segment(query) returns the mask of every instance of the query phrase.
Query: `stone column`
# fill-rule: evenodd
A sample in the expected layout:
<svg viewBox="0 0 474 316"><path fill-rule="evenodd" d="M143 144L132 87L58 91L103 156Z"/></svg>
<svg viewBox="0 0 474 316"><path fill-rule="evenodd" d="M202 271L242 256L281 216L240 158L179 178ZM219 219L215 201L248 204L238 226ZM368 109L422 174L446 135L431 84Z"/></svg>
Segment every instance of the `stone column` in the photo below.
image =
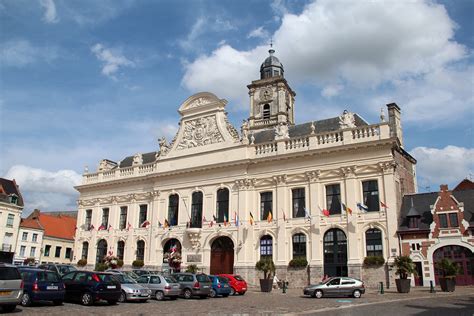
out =
<svg viewBox="0 0 474 316"><path fill-rule="evenodd" d="M273 211L273 217L277 222L277 228L278 232L277 236L277 240L274 240L274 245L273 249L276 250L276 260L275 264L278 266L286 266L288 262L287 257L288 259L286 243L287 240L286 223L283 219L283 211L288 212L288 199L287 197L288 193L287 182L286 184L287 176L285 175L272 177L275 184L276 199L275 208ZM260 242L257 239L256 242Z"/></svg>
<svg viewBox="0 0 474 316"><path fill-rule="evenodd" d="M321 172L317 170L315 171L310 171L305 173L308 184L308 189L306 207L311 217L310 234L309 242L310 250L308 254L308 260L310 272L310 281L313 283L318 282L322 279L323 269L323 251L321 247L322 243L321 226L321 217L319 193L320 181L319 177Z"/></svg>

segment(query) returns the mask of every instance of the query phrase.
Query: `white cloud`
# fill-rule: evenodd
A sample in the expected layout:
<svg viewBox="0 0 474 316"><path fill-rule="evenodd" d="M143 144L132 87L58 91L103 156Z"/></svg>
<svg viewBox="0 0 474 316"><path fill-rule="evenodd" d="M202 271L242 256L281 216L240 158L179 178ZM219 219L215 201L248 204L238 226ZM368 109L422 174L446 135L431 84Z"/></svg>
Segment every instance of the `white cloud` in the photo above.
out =
<svg viewBox="0 0 474 316"><path fill-rule="evenodd" d="M344 87L342 85L334 84L333 85L329 85L323 88L321 95L325 97L326 98L330 98L339 95L341 91L342 91Z"/></svg>
<svg viewBox="0 0 474 316"><path fill-rule="evenodd" d="M197 50L202 46L198 43L198 39L202 37L205 34L212 32L217 33L224 32L237 29L229 20L222 17L218 16L214 18L207 16L198 16L196 20L193 24L190 30L185 39L179 40L178 42L181 47L186 50Z"/></svg>
<svg viewBox="0 0 474 316"><path fill-rule="evenodd" d="M24 199L26 213L31 210L37 208L50 211L67 210L75 210L75 201L78 197L78 193L73 187L81 183L81 176L72 170L61 170L54 172L22 165L13 165L7 172L3 178L14 179L20 187L20 191Z"/></svg>
<svg viewBox="0 0 474 316"><path fill-rule="evenodd" d="M41 5L44 9L43 21L47 23L55 23L59 22L59 18L57 17L57 13L55 4L53 0L40 0Z"/></svg>
<svg viewBox="0 0 474 316"><path fill-rule="evenodd" d="M420 187L430 186L431 191L436 191L440 184L449 184L451 188L463 179L474 173L474 148L465 148L450 145L440 149L436 148L417 147L410 151L410 154L414 156L417 160L417 166L418 182Z"/></svg>
<svg viewBox="0 0 474 316"><path fill-rule="evenodd" d="M263 28L263 26L261 26L257 28L252 30L247 36L247 38L256 38L269 39L269 35L268 31Z"/></svg>
<svg viewBox="0 0 474 316"><path fill-rule="evenodd" d="M19 68L42 61L46 62L50 62L58 57L58 51L56 47L43 47L33 46L28 40L20 39L15 39L0 44L0 58L2 66L20 67Z"/></svg>
<svg viewBox="0 0 474 316"><path fill-rule="evenodd" d="M124 56L118 51L113 50L109 48L103 47L105 46L97 42L91 49L91 50L99 60L103 62L103 64L101 72L106 76L112 79L117 80L116 73L119 71L120 67L134 67L135 63Z"/></svg>
<svg viewBox="0 0 474 316"><path fill-rule="evenodd" d="M463 60L467 56L466 48L453 40L455 24L449 17L444 7L429 1L392 1L386 2L364 1L340 1L320 0L306 6L302 13L298 15L288 13L281 1L274 1L273 6L283 14L280 27L273 35L277 56L285 66L285 75L291 84L310 83L323 88L322 95L326 97L335 96L340 90L338 86L348 86L359 89L373 89L390 84L398 86L415 82L426 87L426 91L434 85L436 74L440 74L452 64ZM242 101L247 98L246 84L260 77L257 70L267 54L268 45L264 45L245 51L238 50L226 45L218 48L208 55L202 55L192 62L184 65L186 70L181 83L192 92L203 91L212 91L221 97ZM422 104L418 111L430 112L430 105L419 99ZM451 76L459 76L459 72L450 67ZM390 92L389 100L393 100L393 96ZM451 100L445 95L443 100Z"/></svg>

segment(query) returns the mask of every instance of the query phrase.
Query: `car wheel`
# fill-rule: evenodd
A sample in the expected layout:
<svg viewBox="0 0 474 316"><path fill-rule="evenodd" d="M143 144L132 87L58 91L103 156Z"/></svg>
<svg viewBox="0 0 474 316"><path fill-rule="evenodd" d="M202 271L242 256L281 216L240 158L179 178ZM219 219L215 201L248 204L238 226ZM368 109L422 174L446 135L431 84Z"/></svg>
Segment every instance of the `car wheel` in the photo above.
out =
<svg viewBox="0 0 474 316"><path fill-rule="evenodd" d="M2 308L3 312L12 312L16 309L16 305L3 305Z"/></svg>
<svg viewBox="0 0 474 316"><path fill-rule="evenodd" d="M63 304L63 301L61 300L54 300L53 303L55 306L59 306Z"/></svg>
<svg viewBox="0 0 474 316"><path fill-rule="evenodd" d="M318 299L323 297L323 292L320 290L316 290L314 293L314 297L318 298Z"/></svg>
<svg viewBox="0 0 474 316"><path fill-rule="evenodd" d="M359 298L361 297L361 293L360 290L354 290L353 295L354 298Z"/></svg>
<svg viewBox="0 0 474 316"><path fill-rule="evenodd" d="M31 306L32 302L30 297L28 293L24 293L22 296L21 301L21 305L27 307L27 306Z"/></svg>
<svg viewBox="0 0 474 316"><path fill-rule="evenodd" d="M117 300L109 300L107 301L109 305L113 305L117 304Z"/></svg>
<svg viewBox="0 0 474 316"><path fill-rule="evenodd" d="M185 299L190 299L192 297L192 293L191 290L187 289L185 289L183 293Z"/></svg>
<svg viewBox="0 0 474 316"><path fill-rule="evenodd" d="M123 290L121 293L118 301L121 303L126 302L126 294Z"/></svg>
<svg viewBox="0 0 474 316"><path fill-rule="evenodd" d="M211 289L210 294L210 296L211 298L215 298L217 295L216 291L213 289Z"/></svg>
<svg viewBox="0 0 474 316"><path fill-rule="evenodd" d="M233 289L235 288L231 288L231 291L230 295L232 295L232 296L236 294L235 290Z"/></svg>
<svg viewBox="0 0 474 316"><path fill-rule="evenodd" d="M155 294L156 300L160 301L164 300L165 297L163 292L159 291L158 290Z"/></svg>
<svg viewBox="0 0 474 316"><path fill-rule="evenodd" d="M81 301L82 305L89 306L93 304L93 299L91 294L89 293L83 293L81 297Z"/></svg>

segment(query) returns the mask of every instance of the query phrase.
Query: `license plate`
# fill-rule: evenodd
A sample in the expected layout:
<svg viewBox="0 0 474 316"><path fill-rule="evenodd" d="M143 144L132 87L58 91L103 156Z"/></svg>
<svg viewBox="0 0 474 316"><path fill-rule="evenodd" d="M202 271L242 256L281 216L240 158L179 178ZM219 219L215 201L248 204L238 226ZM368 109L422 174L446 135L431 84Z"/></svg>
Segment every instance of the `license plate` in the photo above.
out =
<svg viewBox="0 0 474 316"><path fill-rule="evenodd" d="M116 286L114 285L111 285L107 286L107 289L116 289Z"/></svg>
<svg viewBox="0 0 474 316"><path fill-rule="evenodd" d="M12 294L12 291L0 291L0 296L7 296Z"/></svg>
<svg viewBox="0 0 474 316"><path fill-rule="evenodd" d="M209 288L209 286L203 286L203 288Z"/></svg>
<svg viewBox="0 0 474 316"><path fill-rule="evenodd" d="M141 295L142 297L146 297L149 295L145 293L142 293Z"/></svg>
<svg viewBox="0 0 474 316"><path fill-rule="evenodd" d="M58 286L47 286L46 289L49 290L58 290Z"/></svg>

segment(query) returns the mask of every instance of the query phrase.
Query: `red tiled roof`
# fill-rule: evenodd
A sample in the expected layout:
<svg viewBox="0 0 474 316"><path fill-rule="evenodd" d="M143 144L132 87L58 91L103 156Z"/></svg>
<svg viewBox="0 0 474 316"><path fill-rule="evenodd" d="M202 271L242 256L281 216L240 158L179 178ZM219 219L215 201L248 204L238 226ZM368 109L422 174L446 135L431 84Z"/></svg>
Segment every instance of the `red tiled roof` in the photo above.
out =
<svg viewBox="0 0 474 316"><path fill-rule="evenodd" d="M38 212L38 218L41 225L45 229L44 235L49 237L53 237L73 240L75 235L76 225L76 218L71 217L62 215L58 216L47 215L42 213Z"/></svg>
<svg viewBox="0 0 474 316"><path fill-rule="evenodd" d="M474 183L468 179L465 179L459 183L453 190L454 191L458 191L469 190L474 189Z"/></svg>
<svg viewBox="0 0 474 316"><path fill-rule="evenodd" d="M20 226L21 227L37 229L44 230L44 229L36 218L32 219L28 218L24 219L21 219Z"/></svg>

